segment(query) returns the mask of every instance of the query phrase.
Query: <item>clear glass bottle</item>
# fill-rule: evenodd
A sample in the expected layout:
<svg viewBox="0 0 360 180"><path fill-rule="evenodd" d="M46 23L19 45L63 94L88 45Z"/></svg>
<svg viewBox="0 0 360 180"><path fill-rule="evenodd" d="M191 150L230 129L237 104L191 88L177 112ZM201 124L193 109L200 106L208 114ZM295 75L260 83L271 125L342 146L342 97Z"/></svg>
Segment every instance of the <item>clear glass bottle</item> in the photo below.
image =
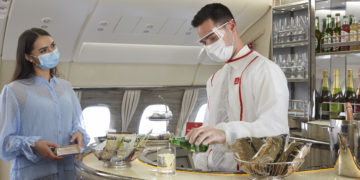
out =
<svg viewBox="0 0 360 180"><path fill-rule="evenodd" d="M349 21L347 16L343 16L343 20L341 28L341 42L349 42L350 40L349 33L350 35L350 28ZM349 46L343 46L339 49L341 49L341 51L347 51L349 50Z"/></svg>
<svg viewBox="0 0 360 180"><path fill-rule="evenodd" d="M350 42L357 41L358 39L358 25L356 19L356 17L353 17L352 22L352 24L350 26ZM358 49L358 45L352 45L351 47L350 45L350 50L356 50Z"/></svg>

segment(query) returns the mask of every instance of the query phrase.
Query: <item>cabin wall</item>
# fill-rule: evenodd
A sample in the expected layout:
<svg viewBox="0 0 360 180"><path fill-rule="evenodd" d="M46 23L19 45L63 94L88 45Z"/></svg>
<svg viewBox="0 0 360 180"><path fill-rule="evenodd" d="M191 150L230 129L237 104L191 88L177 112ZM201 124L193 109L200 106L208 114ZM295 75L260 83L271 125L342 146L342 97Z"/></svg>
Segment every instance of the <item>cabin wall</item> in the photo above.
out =
<svg viewBox="0 0 360 180"><path fill-rule="evenodd" d="M84 63L72 63L61 63L58 67L60 78L66 79L72 83L73 87L85 88L108 87L142 87L165 86L198 86L205 85L208 78L222 66L214 65L209 66L201 65L158 65L136 64L106 64ZM15 67L15 61L2 61L2 65L0 67L0 88L9 83L13 74Z"/></svg>
<svg viewBox="0 0 360 180"><path fill-rule="evenodd" d="M175 133L176 128L178 120L180 116L183 95L187 87L162 87L160 88L142 88L139 103L127 130L128 132L137 133L139 128L141 118L144 111L148 106L156 104L164 104L168 105L170 110L173 114L173 118L169 122L167 129L170 132ZM83 109L88 107L101 105L109 108L111 115L110 125L109 129L114 129L117 131L122 131L121 114L121 108L122 100L124 93L126 89L118 88L106 88L104 89L81 89L81 105ZM189 121L194 121L199 110L201 106L207 102L206 90L200 86L197 101L194 106L193 112L190 114ZM163 99L163 100L159 98L160 95Z"/></svg>

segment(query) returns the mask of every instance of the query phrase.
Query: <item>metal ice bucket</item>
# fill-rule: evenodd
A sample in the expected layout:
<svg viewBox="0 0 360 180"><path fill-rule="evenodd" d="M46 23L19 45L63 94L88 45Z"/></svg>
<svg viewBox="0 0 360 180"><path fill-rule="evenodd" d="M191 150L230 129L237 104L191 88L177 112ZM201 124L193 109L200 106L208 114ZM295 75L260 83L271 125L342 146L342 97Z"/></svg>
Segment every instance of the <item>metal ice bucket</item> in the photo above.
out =
<svg viewBox="0 0 360 180"><path fill-rule="evenodd" d="M329 134L330 138L330 149L332 156L332 158L336 173L339 175L351 177L360 177L360 171L358 165L360 161L359 150L359 143L360 137L359 139L360 127L360 121L352 120L345 120L331 119L330 122Z"/></svg>

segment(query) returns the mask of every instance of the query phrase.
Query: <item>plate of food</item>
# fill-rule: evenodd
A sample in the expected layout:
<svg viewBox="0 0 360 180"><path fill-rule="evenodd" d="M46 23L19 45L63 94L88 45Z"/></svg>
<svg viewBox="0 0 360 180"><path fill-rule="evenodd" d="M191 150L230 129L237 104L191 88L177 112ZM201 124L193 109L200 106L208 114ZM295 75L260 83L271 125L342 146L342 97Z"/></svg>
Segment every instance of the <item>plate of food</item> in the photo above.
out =
<svg viewBox="0 0 360 180"><path fill-rule="evenodd" d="M108 133L106 139L106 140L101 143L92 146L92 150L98 159L104 162L104 166L107 167L121 168L129 166L131 161L134 160L144 151L146 142L149 134L145 135L128 134L120 133Z"/></svg>

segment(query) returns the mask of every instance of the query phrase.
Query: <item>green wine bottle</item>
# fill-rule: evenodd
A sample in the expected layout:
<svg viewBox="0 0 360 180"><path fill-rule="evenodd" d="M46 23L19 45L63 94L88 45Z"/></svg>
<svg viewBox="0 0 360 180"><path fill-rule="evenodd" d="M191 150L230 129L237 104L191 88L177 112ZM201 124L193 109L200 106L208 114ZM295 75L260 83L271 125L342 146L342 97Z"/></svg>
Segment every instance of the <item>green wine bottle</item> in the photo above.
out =
<svg viewBox="0 0 360 180"><path fill-rule="evenodd" d="M344 117L339 115L341 114L339 113L344 112L343 105L344 100L341 87L340 86L340 77L339 79L340 74L339 69L334 69L334 79L333 86L331 94L332 96L331 95L330 115L330 119L341 119Z"/></svg>
<svg viewBox="0 0 360 180"><path fill-rule="evenodd" d="M185 140L185 137L170 137L169 140L170 143L183 148L188 150L192 152L206 152L209 146L210 145L205 145L201 144L198 146L197 146L194 144L190 144L189 141Z"/></svg>

